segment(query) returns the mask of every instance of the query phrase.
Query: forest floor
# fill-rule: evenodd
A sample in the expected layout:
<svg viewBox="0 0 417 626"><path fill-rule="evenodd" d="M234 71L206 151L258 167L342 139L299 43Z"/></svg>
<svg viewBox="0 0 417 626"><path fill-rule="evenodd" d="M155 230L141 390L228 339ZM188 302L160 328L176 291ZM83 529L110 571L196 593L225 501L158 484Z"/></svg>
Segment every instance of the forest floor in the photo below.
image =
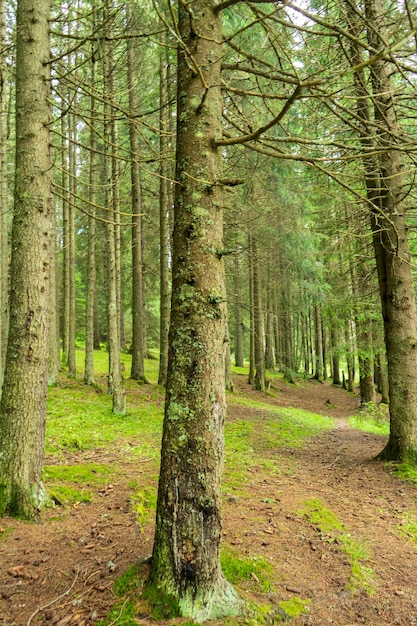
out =
<svg viewBox="0 0 417 626"><path fill-rule="evenodd" d="M297 611L291 625L384 626L417 624L417 545L411 541L417 522L417 487L398 479L392 468L372 459L384 446L385 438L349 427L347 417L358 413L358 397L330 385L305 380L293 385L276 378L269 395L253 392L242 375L236 377L236 393L229 397L229 422L240 424L238 433L233 431L237 450L245 435L241 424L251 436L250 446L241 448L246 458L239 467L243 476L234 475L235 468L225 468L226 488L224 496L224 550L249 565L249 575L237 585L240 592L255 608L242 622L236 618L212 624L276 624ZM114 468L112 481L98 486L91 482L91 502L76 502L45 511L40 524L31 524L7 518L0 520L0 626L27 626L38 624L57 626L85 626L89 624L157 624L136 590L128 596L135 583L140 589L146 572L146 564L135 570L135 582L120 575L151 555L154 511L145 516L147 485L156 490L157 466L153 454L136 456L131 453L140 436L135 440L87 450L69 451L62 456L45 459L48 465L102 464ZM275 450L273 437L258 442L258 425L263 418L266 405L300 409L331 417L334 425L306 439L302 446L287 445ZM185 623L179 619L158 621L162 626ZM139 392L151 401L146 385Z"/></svg>

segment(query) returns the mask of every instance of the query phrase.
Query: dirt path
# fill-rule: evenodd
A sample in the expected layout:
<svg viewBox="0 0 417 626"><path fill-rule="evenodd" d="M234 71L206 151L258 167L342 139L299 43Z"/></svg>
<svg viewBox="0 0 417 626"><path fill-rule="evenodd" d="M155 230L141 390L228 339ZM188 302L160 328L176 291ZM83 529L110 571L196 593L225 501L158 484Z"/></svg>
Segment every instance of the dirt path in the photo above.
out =
<svg viewBox="0 0 417 626"><path fill-rule="evenodd" d="M298 407L335 417L336 428L310 440L305 448L288 449L280 452L280 464L289 470L274 475L264 469L252 470L247 487L249 498L226 499L224 510L224 543L241 554L262 556L274 565L274 593L259 593L252 586L250 592L255 601L262 604L275 603L295 596L311 601L309 613L292 620L293 625L384 626L417 624L417 550L399 531L405 514L417 516L417 489L397 480L378 462L370 460L384 445L383 438L351 429L345 419L357 411L357 399L338 388L306 382L296 386L277 383L273 398L258 397L275 405ZM43 525L33 525L8 519L0 520L0 626L29 626L36 624L59 626L85 626L96 623L116 601L112 588L115 579L133 562L150 554L152 542L152 523L138 529L130 508L129 480L138 478L138 471L148 480L147 469L127 460L119 450L95 451L96 460L123 465L123 477L99 492L91 504L46 512ZM353 593L348 589L352 566L338 541L315 528L299 514L305 502L316 498L343 522L346 532L369 549L370 557L364 564L374 571L372 597L362 590ZM256 394L247 388L243 378L238 378L236 387L256 398ZM137 620L138 625L154 623L145 612ZM251 411L246 409L245 418L251 419Z"/></svg>

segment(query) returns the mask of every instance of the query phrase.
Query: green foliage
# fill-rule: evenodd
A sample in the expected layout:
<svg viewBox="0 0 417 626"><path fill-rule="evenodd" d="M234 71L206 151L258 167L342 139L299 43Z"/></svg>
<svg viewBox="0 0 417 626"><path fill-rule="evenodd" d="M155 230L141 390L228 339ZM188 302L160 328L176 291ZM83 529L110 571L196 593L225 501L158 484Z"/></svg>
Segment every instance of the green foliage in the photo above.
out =
<svg viewBox="0 0 417 626"><path fill-rule="evenodd" d="M340 546L340 550L349 558L351 569L351 573L347 587L354 593L360 590L364 590L369 596L373 595L375 590L373 586L374 578L374 572L371 568L362 563L372 557L367 546L352 537L346 530L345 526L336 514L324 507L320 500L316 499L306 500L303 509L299 512L307 520L318 530L328 536L329 540L336 543Z"/></svg>
<svg viewBox="0 0 417 626"><path fill-rule="evenodd" d="M354 428L363 431L379 435L385 436L389 435L390 429L388 410L387 406L379 405L378 407L373 403L367 403L367 405L360 409L360 412L356 415L349 418L349 424Z"/></svg>
<svg viewBox="0 0 417 626"><path fill-rule="evenodd" d="M264 592L271 591L271 584L268 575L272 570L272 566L261 557L243 558L233 551L226 547L223 547L220 560L223 572L226 578L231 584L236 585L243 583L250 583L250 587L257 588Z"/></svg>

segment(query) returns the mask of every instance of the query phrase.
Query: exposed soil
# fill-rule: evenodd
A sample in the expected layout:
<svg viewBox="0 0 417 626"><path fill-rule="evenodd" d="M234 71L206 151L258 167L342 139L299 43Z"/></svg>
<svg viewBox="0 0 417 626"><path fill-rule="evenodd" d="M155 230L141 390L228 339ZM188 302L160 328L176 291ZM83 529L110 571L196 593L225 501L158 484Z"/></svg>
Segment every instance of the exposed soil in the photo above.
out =
<svg viewBox="0 0 417 626"><path fill-rule="evenodd" d="M407 513L417 517L417 489L400 481L387 471L383 464L372 459L383 447L385 439L349 428L346 418L357 411L357 398L329 385L307 381L294 386L283 382L275 383L280 392L273 398L260 395L259 399L283 406L299 407L336 418L336 428L309 440L306 447L279 451L280 464L289 472L271 474L264 469L252 472L246 488L251 498L224 498L224 542L241 554L262 555L274 565L274 593L258 593L252 584L247 593L260 604L276 603L295 596L311 600L309 612L292 620L293 625L384 626L417 624L417 549L397 531ZM24 626L34 624L85 626L100 620L117 600L112 589L114 581L131 564L150 555L152 543L152 523L139 528L130 507L129 479L147 481L152 472L146 460L139 464L124 456L122 451L113 449L81 452L66 459L69 463L90 461L115 464L123 469L113 484L98 491L92 503L46 511L40 524L29 524L6 518L0 521L0 626ZM374 570L375 593L371 596L363 590L349 591L350 564L337 542L320 532L299 515L304 501L316 497L340 518L353 537L367 544L372 555L366 564ZM154 623L145 608L136 620L138 624ZM240 376L236 381L238 389L257 397ZM251 420L252 410L239 408L239 416ZM230 408L230 420L237 409ZM160 624L175 624L174 620Z"/></svg>

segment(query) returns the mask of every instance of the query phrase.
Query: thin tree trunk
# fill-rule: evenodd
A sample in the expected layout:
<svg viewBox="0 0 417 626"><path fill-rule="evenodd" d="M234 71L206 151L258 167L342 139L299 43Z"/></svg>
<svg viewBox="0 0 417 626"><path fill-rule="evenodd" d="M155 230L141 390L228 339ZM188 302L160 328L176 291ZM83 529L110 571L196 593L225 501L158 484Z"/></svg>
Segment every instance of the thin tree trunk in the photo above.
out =
<svg viewBox="0 0 417 626"><path fill-rule="evenodd" d="M170 172L167 161L168 157L169 141L168 137L169 127L168 74L168 65L165 30L160 36L161 41L160 60L160 138L160 151L161 155L160 176L159 217L160 233L159 237L160 245L160 331L159 364L158 384L166 387L168 360L168 341L170 317L170 305L169 266L169 200L168 179Z"/></svg>
<svg viewBox="0 0 417 626"><path fill-rule="evenodd" d="M69 196L68 217L68 244L69 248L68 253L69 257L68 261L69 283L69 309L68 332L68 375L74 379L76 376L76 358L75 347L76 325L76 296L75 273L75 249L76 245L75 238L75 208L77 189L77 154L75 145L77 133L75 114L70 114L69 119L69 132L70 136L69 147L69 188L70 192Z"/></svg>
<svg viewBox="0 0 417 626"><path fill-rule="evenodd" d="M241 273L240 268L241 260L239 246L237 252L234 257L233 262L234 296L234 347L235 367L244 367L243 335L242 301L241 286Z"/></svg>
<svg viewBox="0 0 417 626"><path fill-rule="evenodd" d="M249 356L249 366L248 383L253 385L255 381L255 324L254 285L253 257L252 254L252 235L248 234L248 267L249 289L249 304L250 318L249 341L250 345Z"/></svg>
<svg viewBox="0 0 417 626"><path fill-rule="evenodd" d="M272 292L271 282L272 280L271 273L268 272L266 295L267 300L266 305L266 324L265 347L265 368L271 370L275 369L275 355L273 337L273 315Z"/></svg>
<svg viewBox="0 0 417 626"><path fill-rule="evenodd" d="M260 268L257 243L252 236L251 247L251 252L253 268L253 288L254 310L254 349L255 373L254 386L256 390L264 392L266 388L265 363L264 336L264 321L262 301L262 295L260 273Z"/></svg>
<svg viewBox="0 0 417 626"><path fill-rule="evenodd" d="M122 382L120 361L119 324L117 300L118 293L117 289L117 276L115 234L115 225L111 209L107 212L106 235L107 283L107 344L109 360L108 383L108 389L112 396L112 411L116 414L124 414L126 410L126 397ZM113 68L109 38L105 37L102 48L103 56L103 68L105 92L109 97L112 93L112 74ZM104 150L110 153L112 134L112 112L109 102L106 101L104 107ZM105 185L105 207L113 208L112 193L113 187L111 179L111 158L107 155L104 159ZM105 16L104 20L108 28L110 13L110 4L107 0L105 7Z"/></svg>
<svg viewBox="0 0 417 626"><path fill-rule="evenodd" d="M134 39L130 38L128 42L128 71L129 93L129 107L131 114L130 132L131 170L132 205L132 334L132 349L131 378L146 384L144 357L145 341L144 336L145 320L143 314L143 279L142 270L143 266L142 253L142 223L141 219L142 211L139 162L139 146L135 118L137 111L135 73L134 62L135 64Z"/></svg>
<svg viewBox="0 0 417 626"><path fill-rule="evenodd" d="M95 385L94 364L94 327L96 292L96 222L95 215L97 172L96 156L97 144L96 133L94 127L90 127L90 150L89 173L89 190L88 194L89 200L88 239L87 293L86 302L86 332L85 355L84 382L89 385ZM91 119L96 118L96 99L91 95L90 104ZM93 53L91 68L91 83L95 85L95 58Z"/></svg>
<svg viewBox="0 0 417 626"><path fill-rule="evenodd" d="M319 304L314 304L314 320L315 354L314 378L322 383L323 377L323 352L322 337L321 314L321 310Z"/></svg>

